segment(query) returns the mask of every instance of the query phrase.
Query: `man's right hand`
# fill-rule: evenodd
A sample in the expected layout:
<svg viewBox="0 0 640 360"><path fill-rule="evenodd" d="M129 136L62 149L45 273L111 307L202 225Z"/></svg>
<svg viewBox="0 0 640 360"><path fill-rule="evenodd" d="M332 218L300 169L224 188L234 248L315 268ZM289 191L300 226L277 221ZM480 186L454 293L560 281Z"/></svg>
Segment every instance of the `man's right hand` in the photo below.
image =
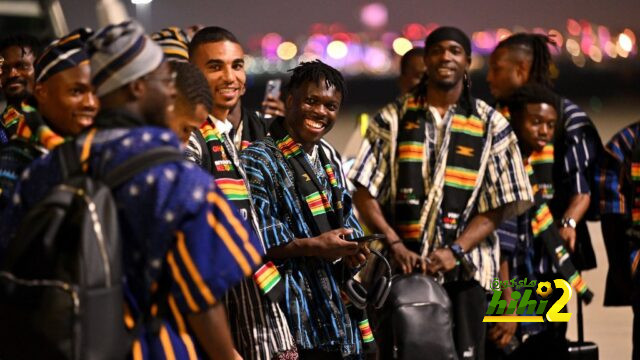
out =
<svg viewBox="0 0 640 360"><path fill-rule="evenodd" d="M425 261L416 253L406 248L402 242L398 242L391 245L390 249L392 253L393 260L401 269L404 274L410 274L414 272L414 269L419 267L422 273L426 273L427 265Z"/></svg>
<svg viewBox="0 0 640 360"><path fill-rule="evenodd" d="M356 242L345 240L341 237L353 233L352 229L341 228L326 232L316 237L308 239L308 256L316 256L321 257L327 260L332 261L346 256L355 255L359 252L359 244Z"/></svg>

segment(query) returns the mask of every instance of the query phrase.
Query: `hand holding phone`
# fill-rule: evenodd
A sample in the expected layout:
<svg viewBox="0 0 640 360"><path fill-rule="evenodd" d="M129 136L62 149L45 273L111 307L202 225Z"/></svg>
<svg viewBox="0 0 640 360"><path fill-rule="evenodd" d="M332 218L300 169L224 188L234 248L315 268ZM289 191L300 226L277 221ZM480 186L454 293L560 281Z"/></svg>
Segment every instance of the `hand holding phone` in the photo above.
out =
<svg viewBox="0 0 640 360"><path fill-rule="evenodd" d="M362 242L370 242L376 240L382 240L386 238L386 236L382 234L372 234L370 235L361 237L353 239L349 239L349 241L361 243Z"/></svg>

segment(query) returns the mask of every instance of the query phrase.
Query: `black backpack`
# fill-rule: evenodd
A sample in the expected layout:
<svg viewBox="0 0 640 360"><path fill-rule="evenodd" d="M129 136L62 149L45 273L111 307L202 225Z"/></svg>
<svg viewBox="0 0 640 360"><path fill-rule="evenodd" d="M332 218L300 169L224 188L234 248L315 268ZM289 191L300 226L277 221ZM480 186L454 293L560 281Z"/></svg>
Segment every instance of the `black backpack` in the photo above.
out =
<svg viewBox="0 0 640 360"><path fill-rule="evenodd" d="M11 240L0 268L0 359L121 359L125 357L137 330L126 331L123 314L122 266L121 241L116 205L111 191L141 171L163 163L183 160L183 155L178 149L167 146L155 148L133 157L103 176L95 177L82 172L75 142L69 142L59 146L60 164L64 180L50 191L47 196L30 210L21 222L16 237Z"/></svg>
<svg viewBox="0 0 640 360"><path fill-rule="evenodd" d="M456 360L457 356L453 336L453 327L451 303L446 291L439 283L430 276L419 274L393 276L390 293L380 315L376 320L374 326L374 333L379 345L379 358L384 359L419 360L417 359Z"/></svg>

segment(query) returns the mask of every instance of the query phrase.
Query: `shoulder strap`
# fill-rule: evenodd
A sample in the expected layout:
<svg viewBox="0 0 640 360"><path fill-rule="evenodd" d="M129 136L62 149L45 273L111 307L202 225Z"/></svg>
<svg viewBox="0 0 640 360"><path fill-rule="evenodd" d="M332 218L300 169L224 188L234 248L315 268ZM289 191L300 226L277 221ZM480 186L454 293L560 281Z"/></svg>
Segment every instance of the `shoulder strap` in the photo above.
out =
<svg viewBox="0 0 640 360"><path fill-rule="evenodd" d="M181 161L185 159L183 155L177 148L170 146L161 146L146 151L129 159L102 177L101 181L111 188L115 188L135 175L154 166L164 163L175 161Z"/></svg>
<svg viewBox="0 0 640 360"><path fill-rule="evenodd" d="M196 136L197 141L200 146L201 150L201 166L210 174L213 168L213 163L209 147L200 129L196 129L194 132Z"/></svg>
<svg viewBox="0 0 640 360"><path fill-rule="evenodd" d="M68 141L59 146L60 151L59 156L59 162L62 178L64 180L82 171L82 167L76 145L76 141Z"/></svg>

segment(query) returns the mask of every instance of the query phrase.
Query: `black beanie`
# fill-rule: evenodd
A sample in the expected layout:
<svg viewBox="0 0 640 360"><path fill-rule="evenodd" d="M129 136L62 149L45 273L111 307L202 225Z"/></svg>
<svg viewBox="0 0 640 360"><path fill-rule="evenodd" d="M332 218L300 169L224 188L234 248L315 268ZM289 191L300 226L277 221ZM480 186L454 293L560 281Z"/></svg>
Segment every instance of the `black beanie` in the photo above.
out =
<svg viewBox="0 0 640 360"><path fill-rule="evenodd" d="M443 26L436 29L432 32L428 36L425 41L425 52L428 52L429 48L434 45L442 41L451 40L457 42L465 51L467 56L470 57L471 55L471 45L469 37L463 32L459 28Z"/></svg>

